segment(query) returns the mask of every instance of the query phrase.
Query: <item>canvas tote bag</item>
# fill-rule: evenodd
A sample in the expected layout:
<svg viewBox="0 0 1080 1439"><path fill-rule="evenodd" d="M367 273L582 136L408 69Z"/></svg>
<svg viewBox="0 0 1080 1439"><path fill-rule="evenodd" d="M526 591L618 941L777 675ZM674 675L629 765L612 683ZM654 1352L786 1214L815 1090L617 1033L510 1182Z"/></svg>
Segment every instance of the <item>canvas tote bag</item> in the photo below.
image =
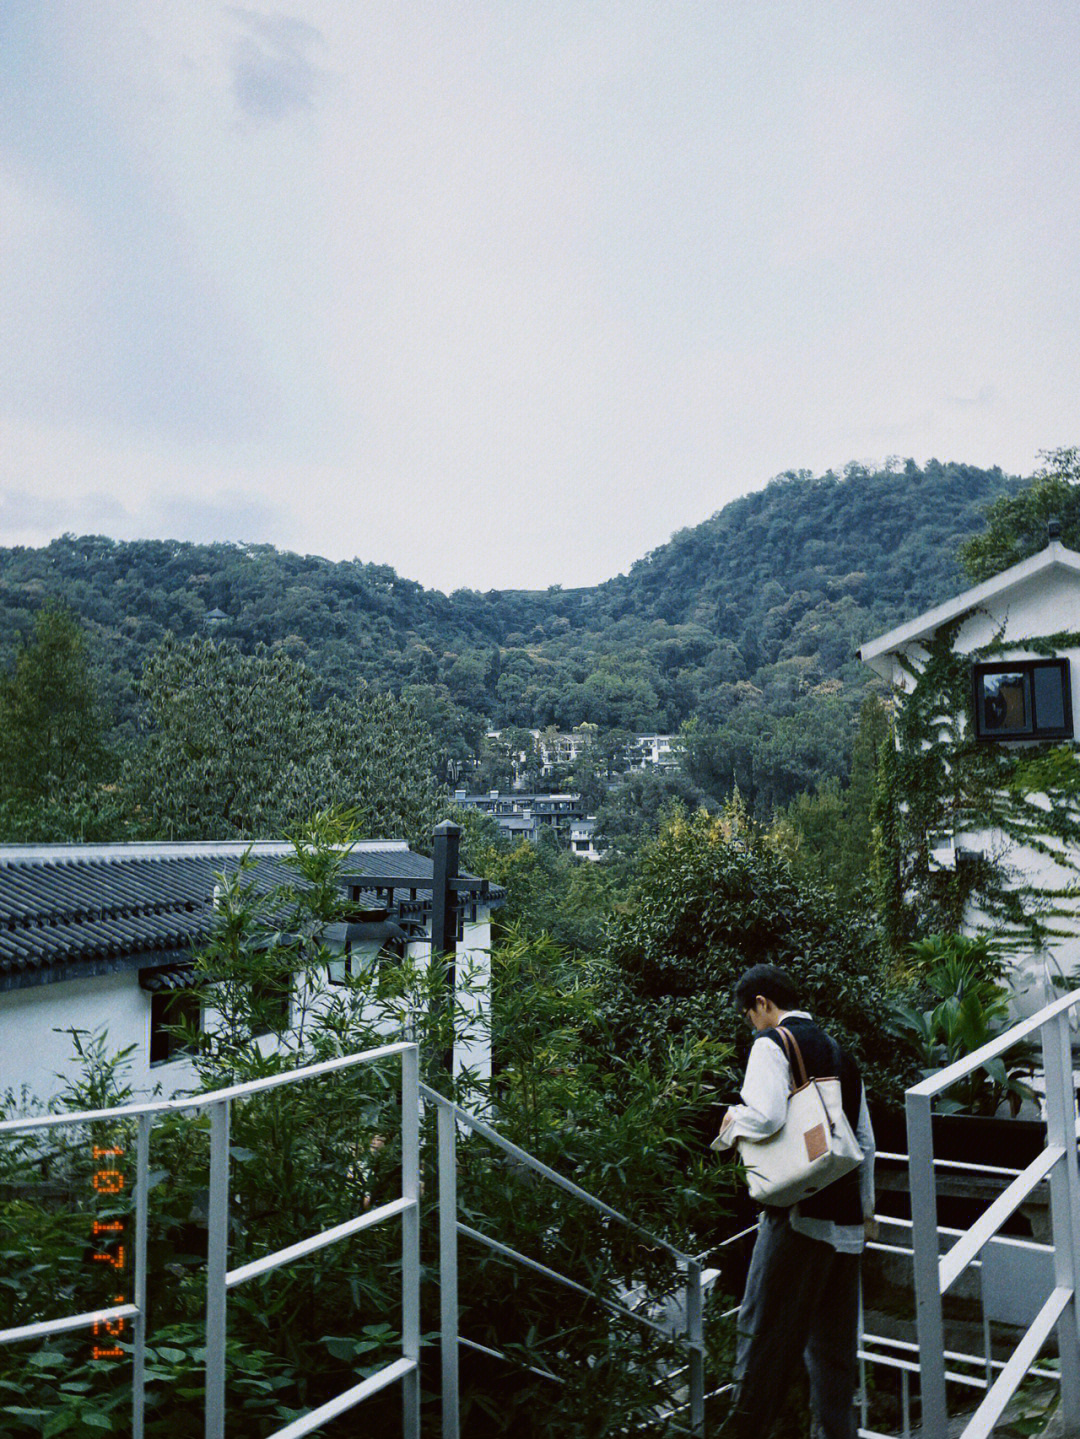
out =
<svg viewBox="0 0 1080 1439"><path fill-rule="evenodd" d="M809 1079L799 1046L790 1031L777 1026L793 1074L785 1123L776 1133L761 1141L740 1137L736 1143L745 1169L750 1195L760 1203L784 1208L796 1204L857 1167L864 1156L842 1107L841 1083L839 1077Z"/></svg>

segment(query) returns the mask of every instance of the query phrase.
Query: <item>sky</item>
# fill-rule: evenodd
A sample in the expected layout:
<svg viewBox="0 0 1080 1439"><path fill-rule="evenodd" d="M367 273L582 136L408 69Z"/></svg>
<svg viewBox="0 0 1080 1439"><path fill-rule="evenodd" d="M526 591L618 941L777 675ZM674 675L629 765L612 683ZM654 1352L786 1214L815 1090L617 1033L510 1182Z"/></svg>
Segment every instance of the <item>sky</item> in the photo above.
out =
<svg viewBox="0 0 1080 1439"><path fill-rule="evenodd" d="M148 0L4 0L0 8L0 545L40 545L63 532L252 543L385 565L440 590L594 585L780 472L912 456L1032 473L1040 451L1080 442L1080 9L1073 0L812 0L308 0L290 5Z"/></svg>

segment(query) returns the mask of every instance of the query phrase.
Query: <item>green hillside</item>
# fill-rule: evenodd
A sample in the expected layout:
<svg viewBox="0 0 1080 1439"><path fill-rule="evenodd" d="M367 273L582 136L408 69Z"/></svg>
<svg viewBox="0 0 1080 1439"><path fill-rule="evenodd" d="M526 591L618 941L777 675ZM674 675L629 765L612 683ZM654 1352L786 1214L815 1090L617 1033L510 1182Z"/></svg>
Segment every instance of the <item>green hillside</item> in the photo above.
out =
<svg viewBox="0 0 1080 1439"><path fill-rule="evenodd" d="M398 576L390 567L298 556L269 547L65 537L41 549L0 549L0 661L6 662L44 599L57 596L80 617L121 735L131 733L138 713L134 683L147 657L170 630L181 637L207 631L206 613L217 608L229 616L216 630L248 650L262 643L308 665L325 695L351 691L358 681L414 697L448 755L474 753L483 724L570 727L586 720L606 728L672 731L691 716L722 727L749 709L782 719L826 706L833 718L822 731L826 752L809 768L840 772L852 720L871 677L854 657L858 644L963 586L955 555L959 540L981 528L983 506L1023 482L1000 471L909 461L902 470L871 472L849 465L843 475L787 474L676 535L621 576L590 589L440 593Z"/></svg>

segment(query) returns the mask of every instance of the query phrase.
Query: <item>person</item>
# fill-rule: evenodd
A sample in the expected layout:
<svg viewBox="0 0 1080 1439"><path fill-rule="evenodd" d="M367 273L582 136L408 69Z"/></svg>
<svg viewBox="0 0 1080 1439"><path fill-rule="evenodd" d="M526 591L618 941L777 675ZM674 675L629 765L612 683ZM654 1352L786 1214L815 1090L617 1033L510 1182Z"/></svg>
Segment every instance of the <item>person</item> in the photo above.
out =
<svg viewBox="0 0 1080 1439"><path fill-rule="evenodd" d="M756 1031L738 1103L725 1112L715 1147L728 1148L739 1138L764 1139L783 1126L793 1078L782 1039L775 1031L781 1024L797 1040L810 1078L840 1077L843 1108L864 1154L860 1166L792 1208L765 1207L762 1211L737 1323L734 1402L723 1436L765 1439L786 1400L801 1354L809 1377L811 1411L821 1439L856 1439L855 1394L857 1383L860 1262L866 1239L874 1236L874 1138L861 1077L854 1061L799 1005L798 991L789 973L773 964L758 964L744 973L735 987L736 1002Z"/></svg>

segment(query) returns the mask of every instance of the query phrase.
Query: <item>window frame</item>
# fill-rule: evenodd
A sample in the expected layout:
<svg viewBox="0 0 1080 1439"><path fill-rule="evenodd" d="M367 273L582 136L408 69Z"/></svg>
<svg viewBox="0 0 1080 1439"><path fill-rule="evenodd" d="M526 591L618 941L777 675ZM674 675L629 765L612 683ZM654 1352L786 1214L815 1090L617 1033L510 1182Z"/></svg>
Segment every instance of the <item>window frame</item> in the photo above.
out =
<svg viewBox="0 0 1080 1439"><path fill-rule="evenodd" d="M1074 739L1074 729L1072 705L1070 663L1067 657L1056 656L1036 659L1006 660L974 664L972 671L972 705L975 739L982 743L1005 743L1038 742ZM1031 713L1031 728L1024 732L1004 732L984 729L982 722L983 680L987 675L1023 672L1028 678L1028 689ZM1059 726L1043 726L1039 725L1034 679L1035 671L1057 669L1061 677L1064 723Z"/></svg>
<svg viewBox="0 0 1080 1439"><path fill-rule="evenodd" d="M353 941L346 939L344 951L339 958L344 961L343 978L332 978L327 965L326 983L333 988L342 988L347 986L350 980L359 978L367 972L373 971L377 974L381 972L385 962L390 961L400 964L404 962L407 954L408 939L392 937L382 942L379 949L370 962L363 965L354 965L355 954L352 948ZM457 937L459 941L463 936L459 933Z"/></svg>

